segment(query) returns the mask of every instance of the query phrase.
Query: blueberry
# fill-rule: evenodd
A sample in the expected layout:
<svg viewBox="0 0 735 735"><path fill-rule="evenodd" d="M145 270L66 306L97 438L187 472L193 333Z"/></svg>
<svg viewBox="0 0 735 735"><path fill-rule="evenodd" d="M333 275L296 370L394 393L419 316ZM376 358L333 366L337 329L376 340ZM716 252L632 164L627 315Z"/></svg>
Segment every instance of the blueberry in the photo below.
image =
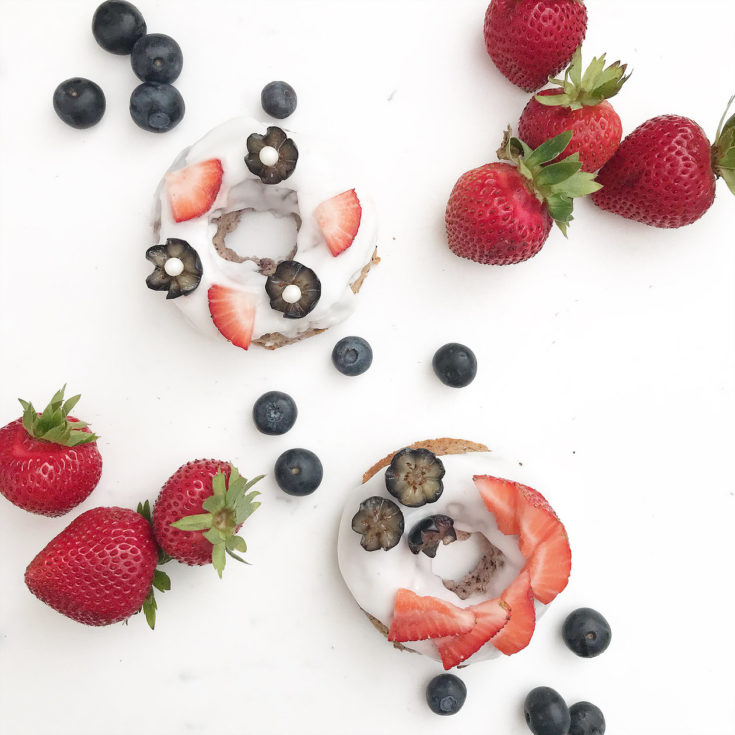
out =
<svg viewBox="0 0 735 735"><path fill-rule="evenodd" d="M135 123L143 129L151 132L164 133L174 128L182 120L185 110L184 101L179 92L171 85L157 82L145 82L133 90L130 100L130 113Z"/></svg>
<svg viewBox="0 0 735 735"><path fill-rule="evenodd" d="M466 687L462 680L451 674L443 674L437 676L430 681L426 690L426 697L429 708L435 713L441 715L449 715L456 714L462 707L466 698Z"/></svg>
<svg viewBox="0 0 735 735"><path fill-rule="evenodd" d="M343 374L349 376L356 376L361 374L368 370L372 363L373 357L373 353L370 344L365 340L359 337L353 336L349 336L340 340L333 349L332 354L332 361L337 370Z"/></svg>
<svg viewBox="0 0 735 735"><path fill-rule="evenodd" d="M131 63L133 71L141 80L154 82L171 83L177 79L181 72L183 64L183 55L179 44L170 36L163 34L148 34L138 40L132 50L131 57Z"/></svg>
<svg viewBox="0 0 735 735"><path fill-rule="evenodd" d="M568 616L563 625L562 634L567 647L580 657L591 658L599 655L605 651L611 642L611 629L605 618L595 610L588 608L581 608L574 611Z"/></svg>
<svg viewBox="0 0 735 735"><path fill-rule="evenodd" d="M318 457L311 451L300 448L296 448L287 451L280 455L275 464L275 477L280 488L289 495L302 496L307 495L315 491L322 481L323 473L322 465Z"/></svg>
<svg viewBox="0 0 735 735"><path fill-rule="evenodd" d="M293 399L288 395L279 391L271 391L262 395L255 403L253 409L253 418L258 431L268 435L283 435L293 427L297 417L297 408Z"/></svg>
<svg viewBox="0 0 735 735"><path fill-rule="evenodd" d="M548 687L537 687L529 692L524 703L524 712L526 723L534 735L567 735L571 720L569 710L561 696L554 690Z"/></svg>
<svg viewBox="0 0 735 735"><path fill-rule="evenodd" d="M600 709L593 704L586 702L580 702L570 706L571 725L569 731L569 735L604 735L606 727L604 716Z"/></svg>
<svg viewBox="0 0 735 735"><path fill-rule="evenodd" d="M123 0L108 0L100 5L95 12L92 23L92 32L98 44L104 49L112 53L122 55L129 54L135 44L146 32L146 23L140 11L132 4Z"/></svg>
<svg viewBox="0 0 735 735"><path fill-rule="evenodd" d="M53 96L53 103L54 109L62 121L71 126L78 129L88 128L96 124L102 117L106 108L106 101L102 89L95 83L87 79L77 77L68 79L57 86Z"/></svg>
<svg viewBox="0 0 735 735"><path fill-rule="evenodd" d="M477 372L477 363L475 355L470 348L458 343L449 343L438 349L433 357L432 366L437 377L446 385L458 388L468 386L474 379Z"/></svg>
<svg viewBox="0 0 735 735"><path fill-rule="evenodd" d="M292 86L285 82L281 81L273 81L266 85L261 92L261 103L265 112L272 117L283 119L289 116L295 111L297 104L297 96L295 91Z"/></svg>

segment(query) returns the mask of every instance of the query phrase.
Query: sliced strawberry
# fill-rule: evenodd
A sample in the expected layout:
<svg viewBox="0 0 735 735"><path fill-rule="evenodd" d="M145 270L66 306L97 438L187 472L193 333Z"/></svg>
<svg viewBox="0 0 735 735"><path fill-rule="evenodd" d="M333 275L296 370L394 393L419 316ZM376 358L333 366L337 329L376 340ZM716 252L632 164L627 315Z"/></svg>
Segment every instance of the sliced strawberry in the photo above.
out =
<svg viewBox="0 0 735 735"><path fill-rule="evenodd" d="M434 641L441 657L445 670L460 664L472 655L501 631L511 618L512 612L509 604L499 599L494 599L465 609L475 615L475 624L469 632L463 634L443 637Z"/></svg>
<svg viewBox="0 0 735 735"><path fill-rule="evenodd" d="M519 524L517 514L517 507L519 495L518 483L507 480L486 475L473 477L474 482L487 508L495 517L499 530L507 536L519 533Z"/></svg>
<svg viewBox="0 0 735 735"><path fill-rule="evenodd" d="M397 642L416 641L445 636L453 636L471 630L475 622L475 615L471 612L434 597L417 595L410 590L402 588L396 594L393 617L387 640Z"/></svg>
<svg viewBox="0 0 735 735"><path fill-rule="evenodd" d="M531 488L524 485L519 485L519 501L517 506L519 523L519 547L522 554L527 558L531 556L538 545L561 527L558 517L546 500L541 494Z"/></svg>
<svg viewBox="0 0 735 735"><path fill-rule="evenodd" d="M252 336L256 310L256 299L254 295L237 289L219 285L214 285L209 288L208 295L210 313L215 325L222 335L228 339L232 344L247 350L250 344Z"/></svg>
<svg viewBox="0 0 735 735"><path fill-rule="evenodd" d="M314 218L322 233L333 256L337 256L350 247L356 236L361 222L362 208L354 188L333 197L319 204L314 212Z"/></svg>
<svg viewBox="0 0 735 735"><path fill-rule="evenodd" d="M500 599L507 602L511 608L511 616L505 627L493 638L492 643L500 652L506 655L512 655L523 649L529 644L535 629L535 609L528 571L524 570L502 594Z"/></svg>
<svg viewBox="0 0 735 735"><path fill-rule="evenodd" d="M571 569L571 552L566 531L560 522L559 528L537 546L524 568L529 572L534 596L542 603L549 604L567 585Z"/></svg>
<svg viewBox="0 0 735 735"><path fill-rule="evenodd" d="M212 206L220 189L223 175L223 168L219 159L210 159L170 173L165 176L167 195L175 222L182 222L205 214Z"/></svg>

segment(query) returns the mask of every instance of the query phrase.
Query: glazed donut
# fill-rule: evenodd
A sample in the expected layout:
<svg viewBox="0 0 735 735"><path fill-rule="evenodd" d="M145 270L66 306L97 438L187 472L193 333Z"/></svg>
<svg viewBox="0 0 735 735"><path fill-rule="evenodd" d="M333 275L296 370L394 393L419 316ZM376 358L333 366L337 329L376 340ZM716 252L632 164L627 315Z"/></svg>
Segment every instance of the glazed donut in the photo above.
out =
<svg viewBox="0 0 735 735"><path fill-rule="evenodd" d="M399 648L411 650L441 661L446 669L517 652L529 645L537 621L551 601L566 587L571 567L571 554L565 528L542 495L524 485L494 475L511 467L494 457L484 445L453 439L437 439L417 443L381 460L364 475L362 484L348 496L340 522L338 537L338 562L343 579L360 608L383 634Z"/></svg>
<svg viewBox="0 0 735 735"><path fill-rule="evenodd" d="M213 336L221 334L232 343L247 350L251 342L273 349L321 332L348 317L354 309L356 295L372 264L377 263L375 207L367 194L350 178L327 166L320 154L318 145L307 137L246 118L237 118L220 125L184 151L174 161L158 187L155 197L154 234L157 243L145 253L155 268L145 281L150 289L165 292L197 329ZM243 255L226 245L226 237L249 212L266 212L278 217L293 217L297 232L292 250L283 257L261 257L256 243Z"/></svg>

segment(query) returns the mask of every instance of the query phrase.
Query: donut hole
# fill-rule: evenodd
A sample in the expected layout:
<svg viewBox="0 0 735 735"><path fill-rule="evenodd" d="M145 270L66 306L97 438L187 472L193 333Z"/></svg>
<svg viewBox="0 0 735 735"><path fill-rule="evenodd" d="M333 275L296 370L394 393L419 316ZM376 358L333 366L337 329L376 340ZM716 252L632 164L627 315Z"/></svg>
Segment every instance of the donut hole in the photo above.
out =
<svg viewBox="0 0 735 735"><path fill-rule="evenodd" d="M492 544L485 535L479 532L468 533L457 530L457 540L445 545L440 544L431 565L432 571L441 581L444 587L453 593L462 601L475 597L485 599L489 596L497 596L506 585L504 581L498 584L498 572L505 567L506 558L502 551Z"/></svg>

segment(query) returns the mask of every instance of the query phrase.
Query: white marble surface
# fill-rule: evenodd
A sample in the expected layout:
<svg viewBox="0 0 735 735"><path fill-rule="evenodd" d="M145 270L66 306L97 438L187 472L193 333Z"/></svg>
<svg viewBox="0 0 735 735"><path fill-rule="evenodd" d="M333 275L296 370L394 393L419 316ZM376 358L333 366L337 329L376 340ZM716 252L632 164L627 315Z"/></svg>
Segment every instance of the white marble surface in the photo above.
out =
<svg viewBox="0 0 735 735"><path fill-rule="evenodd" d="M572 702L586 698L604 709L610 734L680 735L728 732L735 718L732 690L733 535L735 504L731 461L735 418L735 251L731 232L735 203L721 182L714 208L697 224L678 231L654 231L581 204L568 241L555 231L541 253L523 265L494 269L459 260L446 249L441 220L446 198L458 174L491 158L504 125L516 120L528 97L501 78L484 53L481 30L485 1L324 2L140 0L150 30L174 35L186 54L179 86L189 107L181 126L164 136L138 130L127 116L128 95L137 83L125 59L99 50L89 31L94 1L2 0L0 32L0 327L0 422L18 416L17 395L41 402L65 381L84 396L78 410L100 434L105 469L98 489L78 510L154 497L165 479L184 461L205 455L235 460L244 473L269 472L280 452L295 445L312 448L324 461L325 482L311 498L288 499L269 478L262 483L263 506L245 527L252 567L229 566L223 582L210 570L168 565L174 588L160 600L158 629L152 634L141 619L104 629L85 628L54 613L29 595L22 582L25 565L76 513L52 521L0 502L0 708L3 731L15 735L239 733L482 733L525 734L520 705L528 688L550 684ZM381 265L367 280L358 314L332 332L279 352L243 352L191 332L178 313L144 285L151 194L163 170L180 149L219 122L237 114L258 114L260 87L278 77L292 82L300 96L293 126L318 129L361 162L381 210ZM439 665L392 650L359 614L338 575L334 544L343 495L376 458L409 441L439 434L477 439L519 463L565 519L575 550L572 582L541 623L532 647L518 656L471 667L462 673L470 694L455 718L437 718L423 704L423 687ZM627 132L655 113L676 112L696 118L712 136L732 86L729 42L735 12L730 1L671 2L620 0L592 5L587 50L630 62L635 73L616 103ZM91 76L108 94L103 122L85 133L67 128L54 116L50 98L57 83L73 75ZM599 659L581 661L564 648L558 631L565 614L582 604L603 610L615 630L612 647ZM429 368L433 349L447 341L463 341L475 348L481 369L474 385L459 392L439 385ZM273 387L290 392L299 403L300 416L292 432L278 439L258 435L248 416L254 399ZM335 340L353 332L371 340L374 367L361 378L347 379L333 371L328 358Z"/></svg>

